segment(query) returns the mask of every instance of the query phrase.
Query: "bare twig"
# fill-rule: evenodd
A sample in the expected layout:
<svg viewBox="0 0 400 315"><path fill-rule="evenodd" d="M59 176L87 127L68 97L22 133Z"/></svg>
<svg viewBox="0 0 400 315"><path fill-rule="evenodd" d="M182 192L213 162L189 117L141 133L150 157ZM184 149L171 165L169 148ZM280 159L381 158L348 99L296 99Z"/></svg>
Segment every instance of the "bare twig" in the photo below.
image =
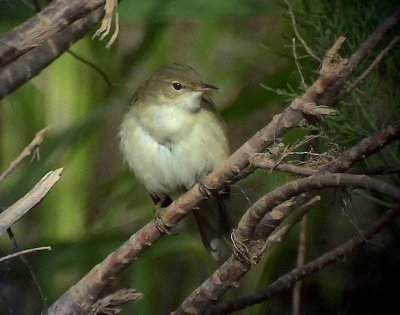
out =
<svg viewBox="0 0 400 315"><path fill-rule="evenodd" d="M51 250L51 247L49 246L43 246L45 247L30 248L32 249L23 250L0 258L0 262L14 258L19 256L29 254L38 251Z"/></svg>
<svg viewBox="0 0 400 315"><path fill-rule="evenodd" d="M297 256L297 265L296 263L297 268L304 266L306 253L306 249L307 227L307 216L304 216L300 226L299 241L298 251ZM298 281L295 285L293 290L292 299L292 310L293 308L292 315L300 315L301 303L301 294L302 282Z"/></svg>
<svg viewBox="0 0 400 315"><path fill-rule="evenodd" d="M253 155L250 159L250 163L255 167L260 168L264 168L274 170L278 170L295 174L303 176L308 176L316 173L319 169L308 167L299 166L292 164L286 163L282 163L278 164L270 158L270 154L266 153L258 153Z"/></svg>
<svg viewBox="0 0 400 315"><path fill-rule="evenodd" d="M46 196L49 191L57 182L60 178L62 172L62 168L55 170L48 173L23 197L11 206L3 211L0 215L0 235L4 233L5 231L17 221L27 212L35 206Z"/></svg>
<svg viewBox="0 0 400 315"><path fill-rule="evenodd" d="M301 67L299 62L296 50L296 39L294 38L292 38L292 51L294 58L295 64L297 68L297 70L301 79L302 84L304 89L308 88L307 87L304 77L302 73Z"/></svg>
<svg viewBox="0 0 400 315"><path fill-rule="evenodd" d="M400 214L400 206L397 206L389 210L379 218L369 227L361 231L362 234L337 247L333 250L310 262L305 265L290 272L280 278L271 284L266 288L250 295L236 298L234 301L230 301L209 307L211 308L205 314L221 314L230 313L267 300L278 293L288 289L298 281L307 277L317 272L326 266L342 259L352 253L355 249L363 244L379 232L386 224L390 222Z"/></svg>
<svg viewBox="0 0 400 315"><path fill-rule="evenodd" d="M47 309L47 301L48 299L44 292L42 287L34 270L28 259L28 258L23 255L19 256L19 258L25 265L29 272L32 278L32 280L38 291L42 299L43 307L45 309ZM12 245L12 250L15 252L19 251L19 247L17 241L11 228L9 228L8 230L7 228L7 233Z"/></svg>
<svg viewBox="0 0 400 315"><path fill-rule="evenodd" d="M103 79L110 88L111 86L112 88L113 84L106 73L95 64L94 63L87 60L76 53L70 50L66 51L76 59L84 64L88 66L97 72Z"/></svg>
<svg viewBox="0 0 400 315"><path fill-rule="evenodd" d="M297 25L295 15L291 4L288 0L284 0L288 7L288 12L292 23L293 29L297 38L302 44L307 53L316 60L320 62L321 62L321 59L318 57L316 55L301 36L297 28Z"/></svg>
<svg viewBox="0 0 400 315"><path fill-rule="evenodd" d="M400 39L400 36L395 36L391 41L379 54L374 60L362 74L344 91L340 94L339 98L341 99L345 97L347 95L364 80L387 54Z"/></svg>
<svg viewBox="0 0 400 315"><path fill-rule="evenodd" d="M399 8L380 25L377 28L373 33L371 33L364 43L362 43L355 53L351 57L349 60L351 67L356 67L375 47L383 38L387 32L399 23L400 19L400 8Z"/></svg>
<svg viewBox="0 0 400 315"><path fill-rule="evenodd" d="M9 175L13 172L24 159L29 156L37 150L40 145L43 141L44 134L49 130L49 126L37 132L34 138L28 146L26 146L16 159L12 161L8 167L0 176L0 183Z"/></svg>
<svg viewBox="0 0 400 315"><path fill-rule="evenodd" d="M355 69L365 57L369 55L376 46L383 38L387 33L390 30L400 23L400 9L398 9L390 16L370 34L366 40L359 47L356 52L354 52L349 60L349 66L353 69ZM342 99L338 96L342 85L348 78L351 74L351 72L347 72L342 78L341 84L339 84L330 91L330 93L321 98L321 104L329 106L336 103Z"/></svg>

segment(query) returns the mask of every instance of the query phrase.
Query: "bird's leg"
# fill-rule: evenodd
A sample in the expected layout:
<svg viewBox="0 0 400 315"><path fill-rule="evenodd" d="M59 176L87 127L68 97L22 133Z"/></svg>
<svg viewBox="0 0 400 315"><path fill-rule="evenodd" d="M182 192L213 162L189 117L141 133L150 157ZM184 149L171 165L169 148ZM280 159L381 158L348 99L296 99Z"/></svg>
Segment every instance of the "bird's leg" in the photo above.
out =
<svg viewBox="0 0 400 315"><path fill-rule="evenodd" d="M155 216L154 220L156 228L162 233L170 235L171 233L170 231L171 227L165 224L161 217L160 213L162 208L164 208L168 206L172 203L172 199L168 196L164 195L161 198L158 196L151 195L152 198L155 204L154 213L155 211Z"/></svg>
<svg viewBox="0 0 400 315"><path fill-rule="evenodd" d="M206 183L205 185L201 179L198 183L198 188L201 194L206 197L206 199L212 198L212 197L215 193L215 189L212 188L207 186Z"/></svg>

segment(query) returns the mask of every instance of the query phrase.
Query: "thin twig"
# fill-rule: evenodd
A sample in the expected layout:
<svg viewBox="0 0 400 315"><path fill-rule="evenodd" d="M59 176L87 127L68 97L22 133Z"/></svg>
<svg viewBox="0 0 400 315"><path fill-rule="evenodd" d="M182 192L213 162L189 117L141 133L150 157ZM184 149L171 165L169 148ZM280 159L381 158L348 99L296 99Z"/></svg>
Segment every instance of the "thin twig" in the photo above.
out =
<svg viewBox="0 0 400 315"><path fill-rule="evenodd" d="M0 183L8 176L12 173L25 158L29 156L36 151L39 146L43 141L43 137L45 133L49 130L49 126L37 132L34 138L29 145L25 147L16 159L11 162L8 167L0 176Z"/></svg>
<svg viewBox="0 0 400 315"><path fill-rule="evenodd" d="M303 87L305 90L307 87L304 77L302 73L301 67L299 62L296 50L296 38L292 38L292 50L294 58L295 63L299 74L300 76Z"/></svg>
<svg viewBox="0 0 400 315"><path fill-rule="evenodd" d="M321 62L321 59L317 56L316 55L301 36L297 28L297 25L295 15L291 4L288 0L284 0L288 7L288 12L291 19L292 24L294 32L297 38L302 44L304 48L310 56L311 56L318 61Z"/></svg>
<svg viewBox="0 0 400 315"><path fill-rule="evenodd" d="M379 54L368 67L348 88L339 95L340 100L341 99L345 97L347 95L364 80L381 61L393 47L400 39L400 36L395 36L391 41Z"/></svg>
<svg viewBox="0 0 400 315"><path fill-rule="evenodd" d="M0 214L0 235L2 234L17 221L27 212L40 202L47 194L52 187L57 183L60 178L63 169L60 168L53 171L48 172L27 194L1 213Z"/></svg>
<svg viewBox="0 0 400 315"><path fill-rule="evenodd" d="M306 253L307 226L307 216L304 216L300 226L299 240L299 244L297 256L297 263L296 265L298 269L304 266ZM295 285L293 290L292 301L293 299L292 305L293 303L292 309L293 307L292 315L300 315L301 303L301 296L302 282L298 281Z"/></svg>
<svg viewBox="0 0 400 315"><path fill-rule="evenodd" d="M294 165L295 164L283 163L277 164L277 162L273 161L268 153L258 153L253 155L250 159L250 163L255 167L260 168L264 168L273 170L277 170L292 173L297 175L308 176L314 174L319 170L316 168L307 167Z"/></svg>
<svg viewBox="0 0 400 315"><path fill-rule="evenodd" d="M51 250L51 247L49 246L43 246L45 247L40 247L24 250L18 252L5 256L4 256L0 258L0 262L7 260L23 255L32 253L38 251Z"/></svg>
<svg viewBox="0 0 400 315"><path fill-rule="evenodd" d="M92 62L88 60L87 60L76 53L70 50L68 50L67 53L68 53L74 57L74 58L93 69L96 72L100 75L109 87L112 87L113 85L113 84L106 73L95 64Z"/></svg>
<svg viewBox="0 0 400 315"><path fill-rule="evenodd" d="M38 291L42 299L42 301L43 309L47 309L48 305L47 304L48 299L44 292L44 291L33 268L28 259L28 258L23 255L22 254L19 258L25 265L27 268L32 278L32 280ZM15 252L19 251L19 247L17 241L11 228L10 227L7 231L8 236L11 242L13 251Z"/></svg>

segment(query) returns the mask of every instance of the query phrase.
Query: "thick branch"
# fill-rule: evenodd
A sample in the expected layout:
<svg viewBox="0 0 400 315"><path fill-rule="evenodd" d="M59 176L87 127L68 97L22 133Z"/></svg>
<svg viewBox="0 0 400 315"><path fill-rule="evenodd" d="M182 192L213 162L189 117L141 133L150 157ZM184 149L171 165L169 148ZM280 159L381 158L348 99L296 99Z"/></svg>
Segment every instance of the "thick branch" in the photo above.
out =
<svg viewBox="0 0 400 315"><path fill-rule="evenodd" d="M295 269L288 273L271 284L268 287L253 294L246 296L235 298L235 300L213 306L205 314L221 314L230 313L267 300L278 293L290 288L292 286L298 281L303 279L317 272L326 266L342 259L352 253L355 249L363 244L381 230L384 226L395 218L400 214L400 205L394 208L389 210L372 224L370 227L360 231L360 235L352 239L331 251L308 263L300 268Z"/></svg>
<svg viewBox="0 0 400 315"><path fill-rule="evenodd" d="M345 62L341 62L337 67L332 66L336 51L330 50L324 60L329 66L323 67L320 77L306 92L303 96L298 98L281 114L274 117L271 123L258 132L240 148L228 159L224 161L210 174L204 178L203 185L212 191L217 191L235 181L235 176L249 165L249 157L254 153L261 152L274 142L275 138L279 137L289 130L299 125L303 118L301 107L305 103L317 102L323 92L341 77L343 71L350 71ZM117 275L121 272L143 251L152 245L162 235L152 220L136 233L118 249L112 253L101 263L96 266L84 277L49 308L50 313L59 314L67 314L70 309L79 310L84 313L89 304L96 299L103 288ZM204 199L208 198L198 184L192 188L166 209L162 219L166 226L173 227ZM340 49L337 44L335 49Z"/></svg>
<svg viewBox="0 0 400 315"><path fill-rule="evenodd" d="M199 310L194 306L198 304L205 306L217 298L230 288L231 284L240 279L250 268L250 264L231 258L222 266L187 299L191 299L187 305L191 305L194 309ZM355 163L365 158L374 153L392 141L399 138L400 134L400 121L395 123L371 136L362 140L359 144L344 152L334 161L322 168L322 171L339 172L345 171ZM270 234L292 210L296 208L308 199L307 196L300 196L293 199L287 204L285 203L278 207L280 213L278 218L273 216L267 216L263 219L268 221L269 231L264 231L260 234L263 238L267 238ZM248 252L256 255L263 251L270 249L275 243L268 239L266 243L262 242L257 246L255 246L253 253L250 248ZM200 294L201 290L208 290L204 295ZM219 279L215 283L213 279Z"/></svg>
<svg viewBox="0 0 400 315"><path fill-rule="evenodd" d="M391 197L396 201L400 201L400 188L364 175L336 174L326 174L324 175L316 175L306 178L302 178L278 188L257 201L247 212L239 223L238 229L234 232L236 242L235 246L237 249L241 245L240 251L238 255L232 256L186 299L176 311L174 315L191 314L198 314L202 313L207 309L210 302L218 299L224 292L230 288L232 283L239 280L242 275L250 269L251 264L258 262L262 254L265 250L265 242L261 241L257 241L247 242L251 237L255 227L267 211L271 210L280 203L309 190L314 190L329 187L338 187L342 186L361 188L371 190L385 194ZM281 214L276 214L280 218ZM275 217L275 213L270 216Z"/></svg>
<svg viewBox="0 0 400 315"><path fill-rule="evenodd" d="M378 192L391 197L395 200L400 202L400 188L379 180L364 175L342 174L326 174L324 175L313 175L306 178L302 178L279 187L273 191L269 193L252 205L239 222L236 233L237 237L240 242L245 242L251 239L258 223L263 219L267 212L271 211L276 207L285 201L290 199L303 193L330 187L348 187L361 188ZM277 224L273 222L276 217L280 224L282 220L282 213L271 213L270 216L272 225L276 226Z"/></svg>
<svg viewBox="0 0 400 315"><path fill-rule="evenodd" d="M105 0L54 0L40 12L22 24L18 26L11 31L0 37L0 67L2 67L34 47L38 47L69 25L79 19L85 16L97 8L104 6Z"/></svg>
<svg viewBox="0 0 400 315"><path fill-rule="evenodd" d="M70 47L70 45L84 36L88 31L92 27L100 20L104 12L103 8L99 8L85 17L76 21L56 34L50 39L46 41L39 46L32 49L21 56L0 69L0 99L4 97L38 74L48 65L52 62Z"/></svg>

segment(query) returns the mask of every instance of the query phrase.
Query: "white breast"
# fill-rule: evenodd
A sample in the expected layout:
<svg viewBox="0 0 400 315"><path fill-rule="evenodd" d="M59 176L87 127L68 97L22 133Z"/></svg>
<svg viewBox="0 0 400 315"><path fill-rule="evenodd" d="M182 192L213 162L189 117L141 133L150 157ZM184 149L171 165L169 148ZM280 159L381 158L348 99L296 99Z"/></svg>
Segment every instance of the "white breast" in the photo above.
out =
<svg viewBox="0 0 400 315"><path fill-rule="evenodd" d="M223 127L219 124L217 118L211 113L203 109L188 116L188 112L175 107L173 109L169 108L159 109L153 118L152 123L149 124L151 131L143 126L142 119L139 123L134 107L126 116L120 130L121 144L121 149L129 166L134 172L136 176L145 186L148 191L157 194L171 192L182 186L188 188L194 185L204 174L209 172L223 159L227 157L228 153L227 141ZM171 140L161 144L159 139ZM157 135L153 136L154 131Z"/></svg>

